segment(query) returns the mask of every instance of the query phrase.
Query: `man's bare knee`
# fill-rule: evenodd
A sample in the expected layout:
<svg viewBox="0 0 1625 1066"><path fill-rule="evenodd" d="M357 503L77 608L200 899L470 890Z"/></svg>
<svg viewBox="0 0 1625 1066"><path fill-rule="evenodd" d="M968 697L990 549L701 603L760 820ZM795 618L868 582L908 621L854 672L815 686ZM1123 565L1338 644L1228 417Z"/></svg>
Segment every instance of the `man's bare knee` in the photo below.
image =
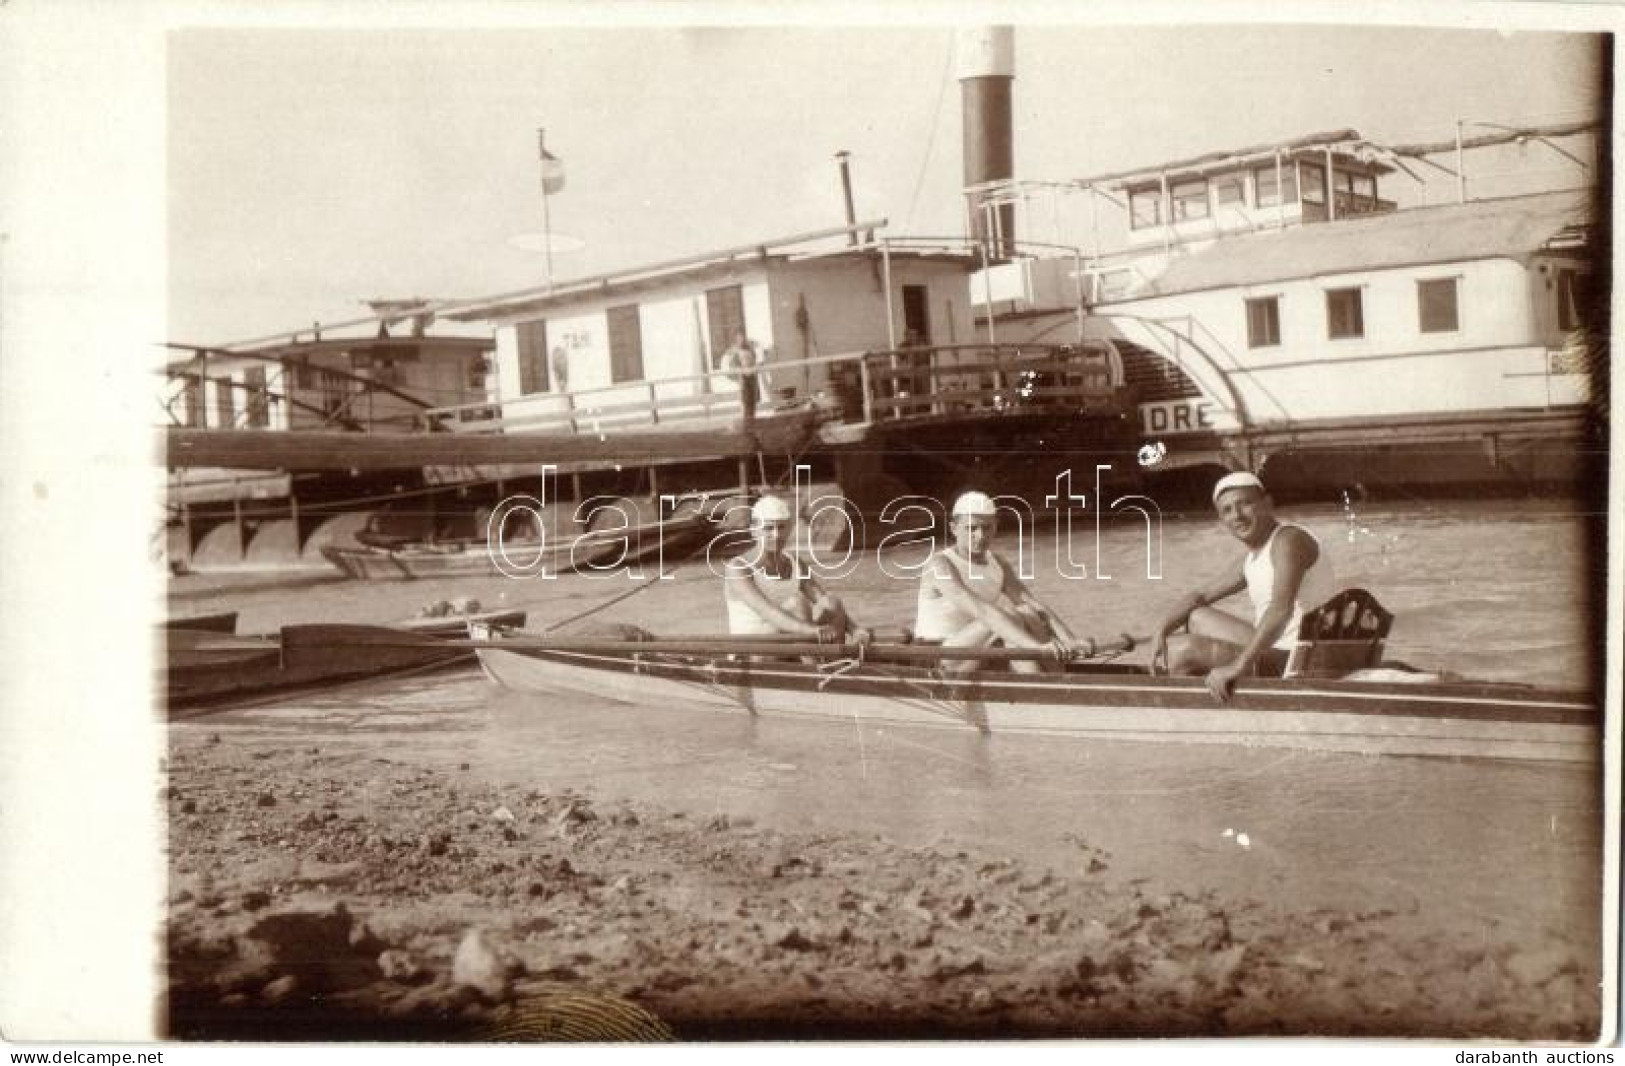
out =
<svg viewBox="0 0 1625 1066"><path fill-rule="evenodd" d="M1206 672L1208 668L1205 660L1193 642L1186 640L1170 642L1167 654L1167 666L1169 674L1175 676L1191 676Z"/></svg>

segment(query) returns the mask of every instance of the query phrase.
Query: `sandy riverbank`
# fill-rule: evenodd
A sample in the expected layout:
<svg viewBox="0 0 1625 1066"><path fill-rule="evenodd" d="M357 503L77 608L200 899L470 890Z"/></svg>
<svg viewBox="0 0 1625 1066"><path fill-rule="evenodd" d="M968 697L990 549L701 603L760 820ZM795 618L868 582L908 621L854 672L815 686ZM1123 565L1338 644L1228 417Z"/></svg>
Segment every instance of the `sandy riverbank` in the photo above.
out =
<svg viewBox="0 0 1625 1066"><path fill-rule="evenodd" d="M1080 840L1064 868L1044 869L951 846L906 849L870 835L809 836L563 791L508 789L396 760L365 746L320 749L288 738L248 737L200 724L174 728L168 765L170 1018L174 1038L438 1039L612 1035L741 1038L1316 1034L1589 1040L1598 1028L1598 963L1566 948L1433 930L1395 912L1299 911L1273 903L1180 894L1113 874L1113 857Z"/></svg>

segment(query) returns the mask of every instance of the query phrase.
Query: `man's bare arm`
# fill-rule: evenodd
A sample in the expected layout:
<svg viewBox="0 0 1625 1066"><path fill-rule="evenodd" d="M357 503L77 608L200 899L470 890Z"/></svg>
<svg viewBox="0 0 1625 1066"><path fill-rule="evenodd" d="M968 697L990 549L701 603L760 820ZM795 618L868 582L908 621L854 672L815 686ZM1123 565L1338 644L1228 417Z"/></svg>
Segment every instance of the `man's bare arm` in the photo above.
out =
<svg viewBox="0 0 1625 1066"><path fill-rule="evenodd" d="M1012 612L980 598L970 592L958 570L939 556L927 569L925 579L933 581L938 592L960 611L983 622L995 634L1010 644L1018 646L1032 644L1032 639L1018 618Z"/></svg>

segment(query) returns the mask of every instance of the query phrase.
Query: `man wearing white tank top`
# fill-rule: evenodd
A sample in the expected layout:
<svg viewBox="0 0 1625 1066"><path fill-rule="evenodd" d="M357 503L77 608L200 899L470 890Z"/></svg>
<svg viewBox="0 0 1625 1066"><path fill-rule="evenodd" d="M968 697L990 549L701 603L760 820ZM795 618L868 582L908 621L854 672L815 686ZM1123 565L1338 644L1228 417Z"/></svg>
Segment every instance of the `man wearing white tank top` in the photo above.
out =
<svg viewBox="0 0 1625 1066"><path fill-rule="evenodd" d="M1209 689L1220 702L1226 701L1236 680L1244 676L1280 676L1295 641L1303 614L1320 606L1337 591L1330 557L1310 531L1275 518L1273 501L1256 475L1243 472L1223 476L1213 490L1213 501L1222 525L1245 546L1246 552L1206 586L1181 601L1159 624L1153 641L1152 670L1188 676L1206 673ZM1251 623L1210 605L1245 589L1253 605ZM1183 623L1189 632L1171 639L1169 635Z"/></svg>
<svg viewBox="0 0 1625 1066"><path fill-rule="evenodd" d="M992 499L980 491L961 494L954 504L950 523L953 545L935 554L927 563L918 590L915 639L955 647L989 647L1001 644L1010 647L1048 649L1047 663L1037 659L1011 661L1010 668L1020 672L1037 672L1047 667L1057 669L1073 655L1078 640L1054 612L1034 596L1013 568L990 548L997 529L997 511ZM945 662L946 667L967 671L977 666L973 659Z"/></svg>

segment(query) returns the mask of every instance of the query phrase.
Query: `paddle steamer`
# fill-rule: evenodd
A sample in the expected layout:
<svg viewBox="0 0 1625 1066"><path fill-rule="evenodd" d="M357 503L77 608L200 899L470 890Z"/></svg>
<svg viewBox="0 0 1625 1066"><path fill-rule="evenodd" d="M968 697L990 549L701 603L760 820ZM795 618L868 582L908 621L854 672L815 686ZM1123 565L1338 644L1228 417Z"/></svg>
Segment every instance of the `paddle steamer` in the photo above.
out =
<svg viewBox="0 0 1625 1066"><path fill-rule="evenodd" d="M168 370L171 558L240 566L322 562L322 547L353 545L355 533L468 539L477 509L531 488L547 468L569 477L573 500L636 498L639 523L669 518L667 495L787 484L802 464L869 516L905 494L943 500L972 485L1042 501L1067 469L1083 484L1110 467L1102 509L1142 491L1167 504L1195 500L1224 468L1261 469L1278 495L1317 498L1423 491L1579 492L1599 482L1606 458L1607 328L1595 255L1605 239L1593 201L1598 124L1462 129L1454 143L1385 146L1346 129L1059 183L1016 178L1010 141L1015 49L1009 29L967 33L961 58L968 235L942 238L889 236L884 218L845 225L471 300L383 302L348 341L333 327L200 352ZM1483 197L1464 166L1468 153L1508 148L1557 151L1575 162L1573 189ZM1450 171L1449 201L1405 207L1386 194L1397 175L1417 179L1429 169ZM1047 214L1056 221L1051 241L1017 240ZM479 337L441 338L426 327L450 325ZM196 470L231 471L200 485Z"/></svg>

